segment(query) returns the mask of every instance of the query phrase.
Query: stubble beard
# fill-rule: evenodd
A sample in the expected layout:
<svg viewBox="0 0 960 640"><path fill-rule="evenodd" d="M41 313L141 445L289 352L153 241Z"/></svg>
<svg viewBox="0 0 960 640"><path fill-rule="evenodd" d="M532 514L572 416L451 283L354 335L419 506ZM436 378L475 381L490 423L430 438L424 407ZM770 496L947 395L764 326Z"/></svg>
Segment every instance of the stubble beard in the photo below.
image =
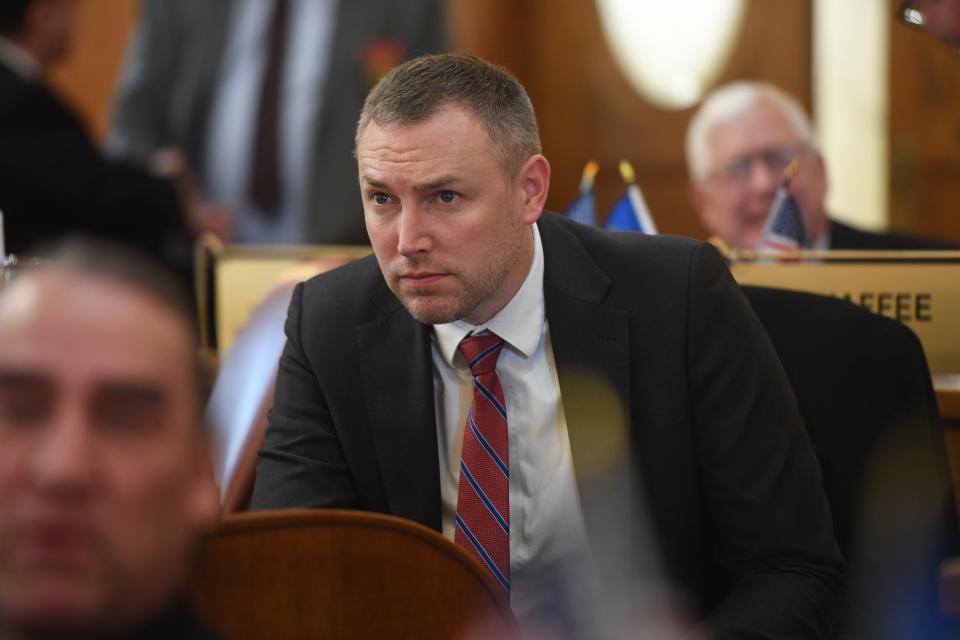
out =
<svg viewBox="0 0 960 640"><path fill-rule="evenodd" d="M391 289L411 316L421 323L431 325L448 323L463 319L479 306L498 294L511 271L515 268L522 254L522 244L517 241L498 246L498 250L484 255L483 264L487 267L473 278L466 278L462 272L454 270L447 270L459 285L459 290L451 293L437 294L426 289L420 290L402 290L395 275L388 281Z"/></svg>

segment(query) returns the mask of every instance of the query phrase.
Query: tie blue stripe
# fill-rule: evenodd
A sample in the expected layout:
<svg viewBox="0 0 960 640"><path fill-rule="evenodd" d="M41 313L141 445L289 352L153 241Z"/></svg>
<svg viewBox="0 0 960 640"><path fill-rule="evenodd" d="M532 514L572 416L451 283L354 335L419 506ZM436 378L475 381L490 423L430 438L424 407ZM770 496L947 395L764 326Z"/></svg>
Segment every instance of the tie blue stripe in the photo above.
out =
<svg viewBox="0 0 960 640"><path fill-rule="evenodd" d="M492 353L499 350L505 341L501 340L483 351L479 354L470 362L468 366L472 369L480 362L486 357Z"/></svg>
<svg viewBox="0 0 960 640"><path fill-rule="evenodd" d="M456 515L456 524L466 536L474 548L482 558L487 567L505 590L509 591L510 584L476 538L459 514Z"/></svg>
<svg viewBox="0 0 960 640"><path fill-rule="evenodd" d="M497 453L488 442L476 425L471 412L467 415L469 425L476 438L507 479L509 479L509 471L507 466L501 459Z"/></svg>
<svg viewBox="0 0 960 640"><path fill-rule="evenodd" d="M461 477L466 477L470 485L499 525L505 534L509 535L509 525L496 508L488 498L469 470L465 462L461 459Z"/></svg>
<svg viewBox="0 0 960 640"><path fill-rule="evenodd" d="M493 394L475 377L474 376L473 381L474 386L483 394L496 410L505 421L507 420L506 412L504 408Z"/></svg>

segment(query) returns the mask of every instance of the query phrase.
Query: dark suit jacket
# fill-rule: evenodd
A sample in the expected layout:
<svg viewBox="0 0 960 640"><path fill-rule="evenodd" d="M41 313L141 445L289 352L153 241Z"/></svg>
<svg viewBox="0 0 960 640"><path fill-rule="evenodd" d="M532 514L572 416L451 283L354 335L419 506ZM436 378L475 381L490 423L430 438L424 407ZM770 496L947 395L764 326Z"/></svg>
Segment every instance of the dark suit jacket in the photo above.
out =
<svg viewBox="0 0 960 640"><path fill-rule="evenodd" d="M0 209L4 214L7 250L16 253L24 253L37 243L75 232L106 236L147 250L160 257L189 259L189 250L176 192L170 183L153 177L136 168L105 160L94 146L77 117L67 106L42 84L28 81L0 63Z"/></svg>
<svg viewBox="0 0 960 640"><path fill-rule="evenodd" d="M232 13L237 0L142 0L140 24L129 51L115 103L108 148L123 157L143 163L157 148L173 146L182 149L202 185L206 181L203 172L209 114L216 95L221 59L228 42ZM322 244L367 244L353 150L355 126L371 81L365 64L371 44L388 43L399 45L408 58L446 49L443 14L440 0L342 0L336 3L336 14L326 82L315 88L321 97L311 147L308 226L302 242Z"/></svg>
<svg viewBox="0 0 960 640"><path fill-rule="evenodd" d="M958 248L949 242L922 238L896 233L885 233L864 231L833 220L830 220L830 249L835 250L953 250Z"/></svg>
<svg viewBox="0 0 960 640"><path fill-rule="evenodd" d="M817 466L786 379L770 343L713 247L689 240L605 232L546 213L539 222L545 257L544 297L575 468L584 469L579 442L588 441L599 411L583 394L585 376L607 383L626 411L631 463L648 509L669 579L697 602L718 637L816 638L831 627L841 565ZM414 321L387 287L372 256L300 284L293 295L286 326L288 341L280 362L275 401L258 470L253 499L253 508L346 507L390 513L441 529L441 505L429 327Z"/></svg>
<svg viewBox="0 0 960 640"><path fill-rule="evenodd" d="M931 378L919 339L907 326L839 299L793 291L744 286L744 292L767 331L793 386L804 422L823 471L825 491L830 502L837 539L848 564L848 586L845 627L871 639L958 637L938 609L938 578L940 562L960 552L952 483Z"/></svg>

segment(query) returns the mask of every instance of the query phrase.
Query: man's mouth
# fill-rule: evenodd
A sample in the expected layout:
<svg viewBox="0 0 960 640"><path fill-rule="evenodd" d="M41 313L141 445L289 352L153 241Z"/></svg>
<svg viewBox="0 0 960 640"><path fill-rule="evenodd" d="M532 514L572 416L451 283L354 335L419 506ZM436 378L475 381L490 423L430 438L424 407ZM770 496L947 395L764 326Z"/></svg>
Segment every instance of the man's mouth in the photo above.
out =
<svg viewBox="0 0 960 640"><path fill-rule="evenodd" d="M398 278L400 283L407 288L419 289L436 285L449 275L445 272L425 271L409 272L401 273Z"/></svg>
<svg viewBox="0 0 960 640"><path fill-rule="evenodd" d="M97 533L90 527L80 523L64 521L48 521L28 524L19 531L20 547L28 558L34 562L44 564L72 563L84 557L97 543Z"/></svg>

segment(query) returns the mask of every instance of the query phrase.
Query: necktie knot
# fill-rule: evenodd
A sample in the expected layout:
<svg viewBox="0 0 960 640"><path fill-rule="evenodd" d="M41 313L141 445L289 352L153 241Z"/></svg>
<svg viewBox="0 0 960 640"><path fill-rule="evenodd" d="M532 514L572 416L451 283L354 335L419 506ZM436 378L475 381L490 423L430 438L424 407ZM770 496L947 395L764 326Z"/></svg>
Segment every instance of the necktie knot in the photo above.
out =
<svg viewBox="0 0 960 640"><path fill-rule="evenodd" d="M499 355L505 343L503 339L492 333L487 333L480 335L468 336L461 341L458 348L466 360L473 376L475 377L495 371Z"/></svg>

